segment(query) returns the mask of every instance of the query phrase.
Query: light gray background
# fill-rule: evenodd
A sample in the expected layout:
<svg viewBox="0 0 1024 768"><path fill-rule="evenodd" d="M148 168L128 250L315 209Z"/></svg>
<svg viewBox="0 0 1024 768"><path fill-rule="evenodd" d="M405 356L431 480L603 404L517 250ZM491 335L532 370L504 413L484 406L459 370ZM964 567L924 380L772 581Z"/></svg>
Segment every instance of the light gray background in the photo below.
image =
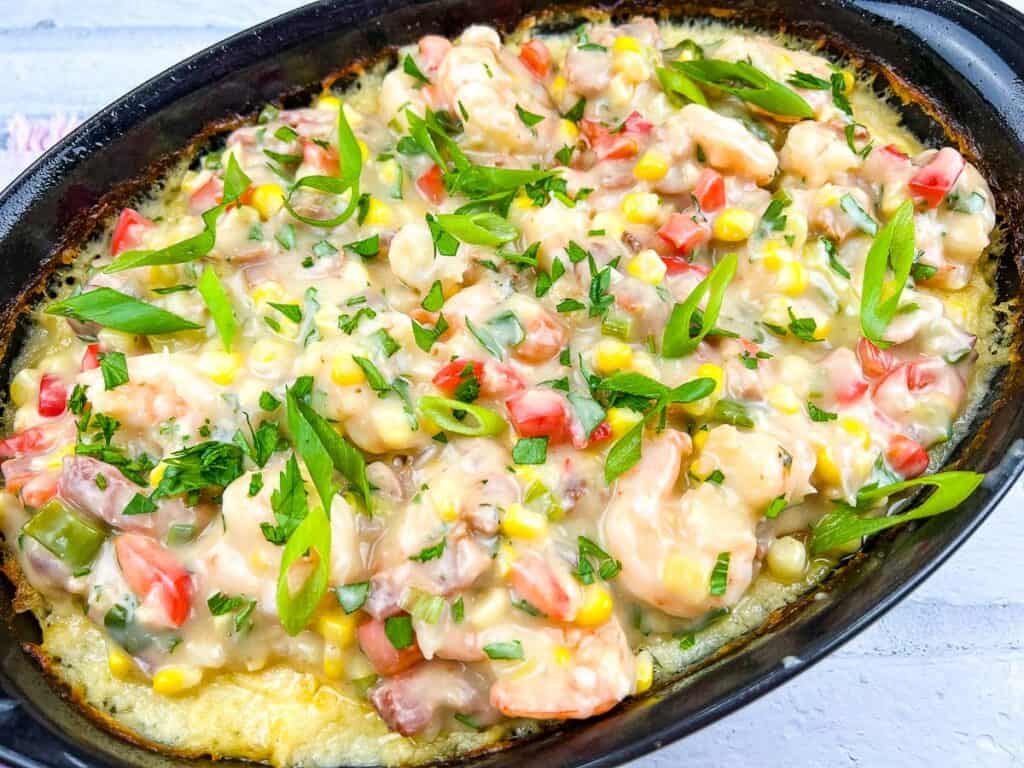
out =
<svg viewBox="0 0 1024 768"><path fill-rule="evenodd" d="M1024 538L1019 510L1024 500L1024 485L1018 485L979 532L917 592L854 641L789 684L688 739L635 762L631 768L690 766L817 768L821 766L1005 766L1024 764L1024 603L1019 590ZM0 0L0 148L9 137L2 127L15 112L38 118L59 115L88 115L147 78L192 53L243 28L296 6L287 0L29 0ZM0 152L0 184L5 183L25 158Z"/></svg>

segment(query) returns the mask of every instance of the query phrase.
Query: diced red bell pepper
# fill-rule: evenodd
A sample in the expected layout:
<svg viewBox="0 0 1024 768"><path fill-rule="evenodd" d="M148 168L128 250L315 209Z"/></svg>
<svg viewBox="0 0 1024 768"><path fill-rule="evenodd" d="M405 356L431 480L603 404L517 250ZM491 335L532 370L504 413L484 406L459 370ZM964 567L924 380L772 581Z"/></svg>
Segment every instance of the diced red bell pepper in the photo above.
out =
<svg viewBox="0 0 1024 768"><path fill-rule="evenodd" d="M869 340L863 337L858 341L857 353L863 373L870 379L880 378L894 367L896 363L895 358L891 352L880 349Z"/></svg>
<svg viewBox="0 0 1024 768"><path fill-rule="evenodd" d="M99 367L99 360L98 356L100 352L100 346L97 342L87 345L80 364L80 370L83 371L91 370Z"/></svg>
<svg viewBox="0 0 1024 768"><path fill-rule="evenodd" d="M134 533L123 533L114 538L114 546L118 563L129 587L142 601L154 596L163 609L169 624L173 627L181 626L187 619L191 608L193 585L190 575L169 550L150 537Z"/></svg>
<svg viewBox="0 0 1024 768"><path fill-rule="evenodd" d="M710 229L706 222L697 220L697 216L693 211L671 214L666 221L657 232L661 238L672 245L681 255L691 253L696 247L709 241L711 234Z"/></svg>
<svg viewBox="0 0 1024 768"><path fill-rule="evenodd" d="M638 112L634 111L628 116L619 130L613 132L596 121L580 120L579 127L588 143L600 160L611 159L622 159L634 156L639 153L641 142L650 132L653 125L642 117Z"/></svg>
<svg viewBox="0 0 1024 768"><path fill-rule="evenodd" d="M462 382L471 375L476 378L482 387L484 375L484 367L482 363L476 361L463 359L450 362L441 368L432 379L433 384L450 396ZM467 366L471 367L471 374L465 374Z"/></svg>
<svg viewBox="0 0 1024 768"><path fill-rule="evenodd" d="M520 60L533 76L539 80L546 79L550 71L552 58L549 50L543 41L536 39L532 39L522 46L519 56Z"/></svg>
<svg viewBox="0 0 1024 768"><path fill-rule="evenodd" d="M942 201L954 185L965 167L964 158L954 149L945 147L933 156L926 165L919 169L907 184L913 196L923 199L929 208L936 208Z"/></svg>
<svg viewBox="0 0 1024 768"><path fill-rule="evenodd" d="M702 211L707 212L715 212L724 207L726 199L724 179L721 174L711 168L705 168L698 179L694 189L694 194Z"/></svg>
<svg viewBox="0 0 1024 768"><path fill-rule="evenodd" d="M550 444L572 441L572 418L566 398L557 391L548 389L532 389L517 394L507 399L506 404L513 427L520 437L548 437Z"/></svg>
<svg viewBox="0 0 1024 768"><path fill-rule="evenodd" d="M40 416L51 418L61 415L65 412L68 395L65 384L58 376L51 374L45 374L41 377L39 389L37 409Z"/></svg>
<svg viewBox="0 0 1024 768"><path fill-rule="evenodd" d="M927 468L929 463L928 455L923 446L913 440L902 435L897 434L892 437L886 450L886 459L892 469L907 480L921 475Z"/></svg>
<svg viewBox="0 0 1024 768"><path fill-rule="evenodd" d="M136 249L141 243L146 232L154 227L154 223L131 208L124 208L119 216L112 235L111 244L111 255L115 257L125 251Z"/></svg>
<svg viewBox="0 0 1024 768"><path fill-rule="evenodd" d="M437 164L433 164L430 168L419 177L416 182L417 187L423 196L436 205L442 204L446 197L446 190L444 184L442 170Z"/></svg>

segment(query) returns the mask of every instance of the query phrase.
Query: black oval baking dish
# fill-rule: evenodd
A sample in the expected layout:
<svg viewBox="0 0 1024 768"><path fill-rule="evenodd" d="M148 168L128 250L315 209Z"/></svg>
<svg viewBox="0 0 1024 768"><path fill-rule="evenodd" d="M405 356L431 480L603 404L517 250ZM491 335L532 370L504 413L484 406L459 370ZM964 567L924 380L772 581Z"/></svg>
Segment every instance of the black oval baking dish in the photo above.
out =
<svg viewBox="0 0 1024 768"><path fill-rule="evenodd" d="M432 32L452 36L474 22L510 29L532 14L543 23L556 11L575 10L572 4L535 0L333 0L293 11L221 42L156 77L94 116L21 175L0 197L0 299L4 302L0 379L5 380L22 338L24 309L46 292L56 266L72 257L76 246L188 148L207 141L222 126L259 109L265 102L307 97L342 68ZM878 538L830 577L816 599L806 599L773 616L766 627L717 653L696 672L591 721L570 723L502 751L463 758L459 766L613 766L676 740L767 692L848 640L908 594L980 525L1024 468L1024 370L1020 363L1024 326L1009 309L1000 313L1000 329L1012 361L996 374L991 391L950 458L955 466L989 472L983 487L958 510ZM995 0L884 2L880 0L740 0L725 7L702 1L683 4L618 4L607 9L617 17L640 11L657 15L713 17L820 41L827 53L859 59L898 95L907 125L925 139L956 142L993 185L1005 240L994 274L1000 303L1020 298L1024 242L1024 46L1024 16ZM13 766L213 766L212 760L159 753L107 731L47 679L28 647L37 629L27 617L13 615L9 586L0 578L0 681L7 698L0 697L0 761Z"/></svg>

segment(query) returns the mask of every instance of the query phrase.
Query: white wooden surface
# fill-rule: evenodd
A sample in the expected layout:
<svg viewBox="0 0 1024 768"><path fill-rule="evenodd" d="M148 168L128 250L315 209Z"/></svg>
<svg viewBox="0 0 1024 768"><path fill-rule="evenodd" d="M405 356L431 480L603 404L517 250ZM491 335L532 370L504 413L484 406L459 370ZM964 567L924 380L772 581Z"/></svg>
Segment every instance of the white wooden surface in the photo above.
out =
<svg viewBox="0 0 1024 768"><path fill-rule="evenodd" d="M791 683L690 738L634 763L631 768L690 766L817 768L823 766L1004 766L1024 764L1024 600L1018 568L1024 553L1024 528L1019 511L1024 503L1024 485L1018 485L977 535L908 600L850 644ZM60 116L85 116L157 72L209 44L297 4L286 0L251 0L225 3L208 0L0 0L0 146L48 144L45 130L26 134L26 123L10 119L18 112L38 121ZM27 160L29 152L0 153L0 186Z"/></svg>

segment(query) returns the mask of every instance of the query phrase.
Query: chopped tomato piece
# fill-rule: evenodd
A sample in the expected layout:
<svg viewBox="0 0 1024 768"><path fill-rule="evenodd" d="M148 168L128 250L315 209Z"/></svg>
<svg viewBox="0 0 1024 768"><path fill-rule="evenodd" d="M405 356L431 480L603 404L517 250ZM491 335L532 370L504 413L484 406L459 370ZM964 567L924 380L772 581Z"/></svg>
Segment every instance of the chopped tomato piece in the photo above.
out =
<svg viewBox="0 0 1024 768"><path fill-rule="evenodd" d="M544 80L548 76L551 65L551 54L545 43L537 39L532 39L523 45L520 51L519 57L524 66L530 71L533 76L539 80Z"/></svg>
<svg viewBox="0 0 1024 768"><path fill-rule="evenodd" d="M572 420L567 400L558 391L545 389L531 389L518 394L506 400L506 404L513 426L520 437L548 437L551 444L570 441L572 437L571 426Z"/></svg>
<svg viewBox="0 0 1024 768"><path fill-rule="evenodd" d="M319 175L336 176L341 172L337 150L332 147L325 148L312 141L303 141L303 163L315 169Z"/></svg>
<svg viewBox="0 0 1024 768"><path fill-rule="evenodd" d="M441 169L437 164L433 164L429 170L425 172L417 179L416 184L420 192L429 200L437 206L444 201L446 197L446 192Z"/></svg>
<svg viewBox="0 0 1024 768"><path fill-rule="evenodd" d="M633 111L626 119L623 124L622 132L637 136L647 136L653 128L653 124L643 118L639 112Z"/></svg>
<svg viewBox="0 0 1024 768"><path fill-rule="evenodd" d="M191 608L193 585L189 574L170 551L152 538L137 533L123 533L114 538L114 545L118 563L130 589L142 600L155 599L162 606L170 627L180 627L187 619Z"/></svg>
<svg viewBox="0 0 1024 768"><path fill-rule="evenodd" d="M461 383L471 376L475 377L482 387L484 375L484 367L482 363L470 360L455 360L442 367L435 375L432 380L435 386L451 396ZM471 368L470 373L466 372L467 367Z"/></svg>
<svg viewBox="0 0 1024 768"><path fill-rule="evenodd" d="M427 70L432 71L436 70L440 65L452 46L451 42L447 38L436 35L426 35L420 39L418 44L421 62Z"/></svg>
<svg viewBox="0 0 1024 768"><path fill-rule="evenodd" d="M123 208L113 231L111 243L111 255L116 257L122 252L138 248L146 231L155 227L154 223L131 208Z"/></svg>
<svg viewBox="0 0 1024 768"><path fill-rule="evenodd" d="M579 126L588 143L600 160L629 158L639 153L641 142L650 132L653 126L634 110L626 119L620 128L614 132L598 122L589 120L581 120Z"/></svg>
<svg viewBox="0 0 1024 768"><path fill-rule="evenodd" d="M98 356L100 351L100 347L98 343L94 343L87 346L83 355L80 366L81 371L91 370L99 367L99 361Z"/></svg>
<svg viewBox="0 0 1024 768"><path fill-rule="evenodd" d="M565 345L567 334L561 323L547 312L541 311L525 322L525 339L511 350L512 355L519 360L535 364L546 361L556 356Z"/></svg>
<svg viewBox="0 0 1024 768"><path fill-rule="evenodd" d="M892 437L886 450L886 459L893 470L906 479L914 478L920 475L927 469L929 462L929 457L923 446L914 440L898 434Z"/></svg>
<svg viewBox="0 0 1024 768"><path fill-rule="evenodd" d="M385 620L373 619L360 625L356 631L360 647L378 674L388 676L397 674L413 666L424 657L415 641L409 646L403 649L395 649L385 632Z"/></svg>
<svg viewBox="0 0 1024 768"><path fill-rule="evenodd" d="M863 337L858 341L857 353L863 372L867 377L872 379L881 377L894 367L896 363L895 358L891 352L880 349L869 340Z"/></svg>
<svg viewBox="0 0 1024 768"><path fill-rule="evenodd" d="M433 384L451 396L464 378L463 374L467 366L472 366L472 375L476 377L480 386L480 394L485 397L501 397L510 395L524 387L522 379L514 369L500 363L489 361L482 363L478 361L465 359L458 359L443 366L433 378Z"/></svg>
<svg viewBox="0 0 1024 768"><path fill-rule="evenodd" d="M926 165L919 169L909 182L908 187L915 196L924 200L929 208L934 208L939 205L956 182L965 167L965 162L960 153L946 146L933 156Z"/></svg>
<svg viewBox="0 0 1024 768"><path fill-rule="evenodd" d="M695 220L696 214L692 212L672 213L657 232L661 238L672 245L682 254L690 253L698 246L710 240L710 230L706 222ZM667 260L666 265L671 266Z"/></svg>
<svg viewBox="0 0 1024 768"><path fill-rule="evenodd" d="M713 212L720 210L726 204L724 179L721 174L711 168L703 170L695 185L694 194L702 211Z"/></svg>
<svg viewBox="0 0 1024 768"><path fill-rule="evenodd" d="M841 381L833 383L834 389L834 396L839 403L844 405L849 404L859 399L868 390L868 382L859 377L851 377Z"/></svg>
<svg viewBox="0 0 1024 768"><path fill-rule="evenodd" d="M39 389L37 407L39 415L48 418L59 416L65 412L68 394L63 382L58 376L51 374L44 374L41 378Z"/></svg>
<svg viewBox="0 0 1024 768"><path fill-rule="evenodd" d="M189 200L189 207L191 212L197 214L202 213L215 207L223 200L223 184L221 180L215 176L213 176L192 194Z"/></svg>

